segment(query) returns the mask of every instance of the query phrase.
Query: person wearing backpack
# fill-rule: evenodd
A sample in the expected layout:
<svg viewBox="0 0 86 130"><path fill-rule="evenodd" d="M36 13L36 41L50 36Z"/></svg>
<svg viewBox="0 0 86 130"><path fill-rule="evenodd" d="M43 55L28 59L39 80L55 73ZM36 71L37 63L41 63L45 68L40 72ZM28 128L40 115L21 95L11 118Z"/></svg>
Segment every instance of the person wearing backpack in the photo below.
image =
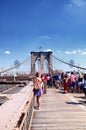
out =
<svg viewBox="0 0 86 130"><path fill-rule="evenodd" d="M33 90L34 94L35 98L36 96L36 100L37 106L35 108L39 109L40 105L40 98L43 93L42 86L42 79L40 77L38 71L35 75L35 78L33 79L34 89L33 87L34 92Z"/></svg>

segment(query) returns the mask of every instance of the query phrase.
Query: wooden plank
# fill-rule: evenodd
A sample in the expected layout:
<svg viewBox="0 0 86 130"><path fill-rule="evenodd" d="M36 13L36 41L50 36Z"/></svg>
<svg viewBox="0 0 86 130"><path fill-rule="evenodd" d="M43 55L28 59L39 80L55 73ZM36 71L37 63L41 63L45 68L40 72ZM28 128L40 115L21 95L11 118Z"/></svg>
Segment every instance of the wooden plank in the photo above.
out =
<svg viewBox="0 0 86 130"><path fill-rule="evenodd" d="M79 98L75 98L74 95L75 94L66 94L62 93L62 90L60 90L53 88L49 88L47 92L47 94L42 95L41 100L41 108L39 110L35 110L34 108L34 113L31 128L31 130L86 130L86 105L79 102L78 103ZM84 96L83 94L79 95L80 94L76 94L76 96Z"/></svg>

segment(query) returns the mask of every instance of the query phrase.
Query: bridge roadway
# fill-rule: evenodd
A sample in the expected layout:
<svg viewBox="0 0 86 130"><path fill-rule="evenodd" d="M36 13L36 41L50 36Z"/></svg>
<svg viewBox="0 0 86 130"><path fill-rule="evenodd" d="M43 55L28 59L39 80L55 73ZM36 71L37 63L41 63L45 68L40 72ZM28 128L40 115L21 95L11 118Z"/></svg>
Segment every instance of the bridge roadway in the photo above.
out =
<svg viewBox="0 0 86 130"><path fill-rule="evenodd" d="M41 100L41 106L39 110L34 109L34 112L32 121L31 128L30 130L86 130L86 105L85 101L84 94L74 93L76 94L72 93L64 94L62 90L62 89L49 88L47 91L47 94L43 94Z"/></svg>

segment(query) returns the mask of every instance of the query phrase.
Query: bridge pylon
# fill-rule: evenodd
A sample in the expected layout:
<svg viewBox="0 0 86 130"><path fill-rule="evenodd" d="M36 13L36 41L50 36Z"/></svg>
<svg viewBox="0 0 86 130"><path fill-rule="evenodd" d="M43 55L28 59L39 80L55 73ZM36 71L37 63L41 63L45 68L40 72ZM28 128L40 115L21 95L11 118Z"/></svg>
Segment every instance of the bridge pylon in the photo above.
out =
<svg viewBox="0 0 86 130"><path fill-rule="evenodd" d="M33 52L32 50L31 55L31 74L34 75L36 71L36 61L39 60L39 70L40 74L44 73L44 61L46 60L47 61L48 69L48 73L52 74L50 73L52 73L52 68L51 70L52 66L52 51L46 52L41 51L39 52Z"/></svg>

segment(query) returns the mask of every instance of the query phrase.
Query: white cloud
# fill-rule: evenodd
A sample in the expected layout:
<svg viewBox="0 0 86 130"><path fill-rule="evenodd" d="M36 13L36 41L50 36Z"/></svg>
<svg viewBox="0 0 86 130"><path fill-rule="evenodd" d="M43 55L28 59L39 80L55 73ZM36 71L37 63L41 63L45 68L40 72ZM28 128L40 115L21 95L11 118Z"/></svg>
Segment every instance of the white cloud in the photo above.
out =
<svg viewBox="0 0 86 130"><path fill-rule="evenodd" d="M66 54L71 54L71 52L69 51L65 51Z"/></svg>
<svg viewBox="0 0 86 130"><path fill-rule="evenodd" d="M79 53L82 55L86 55L86 49L81 49L83 50L79 50Z"/></svg>
<svg viewBox="0 0 86 130"><path fill-rule="evenodd" d="M50 37L46 35L43 35L39 38L44 39L50 39Z"/></svg>
<svg viewBox="0 0 86 130"><path fill-rule="evenodd" d="M3 53L7 54L11 54L10 51L6 51Z"/></svg>
<svg viewBox="0 0 86 130"><path fill-rule="evenodd" d="M43 51L46 52L51 52L49 51L53 52L53 50L51 49L47 49Z"/></svg>
<svg viewBox="0 0 86 130"><path fill-rule="evenodd" d="M71 2L72 4L77 6L80 7L85 7L86 5L86 1L84 0L71 0Z"/></svg>
<svg viewBox="0 0 86 130"><path fill-rule="evenodd" d="M67 4L64 4L65 9L66 8L69 7L70 8L76 6L74 7L85 8L86 6L86 0L69 0L71 1Z"/></svg>
<svg viewBox="0 0 86 130"><path fill-rule="evenodd" d="M48 52L50 51L54 52L52 51L54 50L50 49L45 50Z"/></svg>
<svg viewBox="0 0 86 130"><path fill-rule="evenodd" d="M75 50L70 53L75 54L78 52Z"/></svg>
<svg viewBox="0 0 86 130"><path fill-rule="evenodd" d="M77 50L78 53L82 52L80 51L82 50Z"/></svg>
<svg viewBox="0 0 86 130"><path fill-rule="evenodd" d="M78 50L74 50L68 51L68 50L64 52L67 54L78 54L76 53L84 55L86 54L86 49L76 49Z"/></svg>
<svg viewBox="0 0 86 130"><path fill-rule="evenodd" d="M78 52L75 50L73 51L65 51L66 54L76 54Z"/></svg>
<svg viewBox="0 0 86 130"><path fill-rule="evenodd" d="M86 55L86 52L83 52L80 54L85 55Z"/></svg>

